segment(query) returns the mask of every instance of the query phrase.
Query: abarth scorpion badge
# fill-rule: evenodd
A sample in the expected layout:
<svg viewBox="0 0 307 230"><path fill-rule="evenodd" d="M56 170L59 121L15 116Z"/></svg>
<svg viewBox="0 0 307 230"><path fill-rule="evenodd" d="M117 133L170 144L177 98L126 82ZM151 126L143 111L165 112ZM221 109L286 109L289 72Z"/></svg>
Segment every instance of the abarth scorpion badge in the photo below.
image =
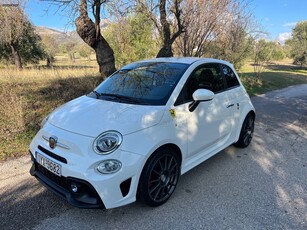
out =
<svg viewBox="0 0 307 230"><path fill-rule="evenodd" d="M49 139L49 146L52 150L53 149L56 147L57 141L57 137L51 136Z"/></svg>

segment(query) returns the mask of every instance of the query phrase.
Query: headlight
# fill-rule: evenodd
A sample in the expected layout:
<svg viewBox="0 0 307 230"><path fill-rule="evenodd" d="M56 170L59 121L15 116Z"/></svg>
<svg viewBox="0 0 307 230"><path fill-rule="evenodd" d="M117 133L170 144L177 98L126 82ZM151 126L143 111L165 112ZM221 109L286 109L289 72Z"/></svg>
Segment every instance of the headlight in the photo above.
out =
<svg viewBox="0 0 307 230"><path fill-rule="evenodd" d="M119 132L115 131L108 131L101 134L94 140L93 147L94 151L98 154L108 154L116 150L120 145L122 141L122 136Z"/></svg>
<svg viewBox="0 0 307 230"><path fill-rule="evenodd" d="M109 159L111 160L107 160L100 162L98 166L97 165L97 169L100 173L105 174L110 174L115 173L119 171L122 165L120 161L116 160L113 160Z"/></svg>
<svg viewBox="0 0 307 230"><path fill-rule="evenodd" d="M45 117L41 123L40 128L43 128L44 126L47 122L49 118L49 115Z"/></svg>

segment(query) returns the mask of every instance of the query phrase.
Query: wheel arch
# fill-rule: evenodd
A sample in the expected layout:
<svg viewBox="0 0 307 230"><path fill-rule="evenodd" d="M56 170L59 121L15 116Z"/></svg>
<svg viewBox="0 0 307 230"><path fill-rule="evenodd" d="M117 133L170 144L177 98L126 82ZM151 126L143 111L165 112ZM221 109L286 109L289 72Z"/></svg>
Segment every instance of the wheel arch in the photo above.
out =
<svg viewBox="0 0 307 230"><path fill-rule="evenodd" d="M136 198L138 199L140 196L139 191L140 193L139 188L140 184L141 176L145 167L145 166L150 159L160 150L164 148L169 148L173 149L176 154L177 155L180 162L180 167L179 172L180 170L180 175L181 175L182 157L182 152L181 150L176 144L172 143L168 143L164 144L155 149L148 157L145 162L142 168L138 181L137 191Z"/></svg>
<svg viewBox="0 0 307 230"><path fill-rule="evenodd" d="M244 121L247 116L252 115L255 121L256 117L256 114L254 110L252 110L248 112L245 117L243 121ZM242 124L243 126L243 123Z"/></svg>
<svg viewBox="0 0 307 230"><path fill-rule="evenodd" d="M159 150L164 149L162 148L166 148L168 147L174 150L180 161L180 166L182 163L182 153L179 147L175 144L171 143L166 143L168 144L165 144L156 149L150 156L150 157L154 154Z"/></svg>
<svg viewBox="0 0 307 230"><path fill-rule="evenodd" d="M236 135L235 143L236 142L239 140L239 139L241 131L243 124L243 123L245 119L248 115L252 115L254 118L254 119L256 118L256 114L254 110L252 109L248 111L245 115L246 116L242 116L242 117L239 124L240 126L240 127L237 132Z"/></svg>
<svg viewBox="0 0 307 230"><path fill-rule="evenodd" d="M254 118L255 119L256 118L256 114L254 110L252 110L248 112L245 117L246 117L251 114ZM245 119L245 118L244 117L244 119Z"/></svg>
<svg viewBox="0 0 307 230"><path fill-rule="evenodd" d="M149 160L151 158L160 150L164 148L170 148L174 150L179 159L180 163L180 167L181 169L182 161L182 152L178 145L177 145L173 143L166 143L162 145L157 148L153 151L152 152L147 158L144 164L143 165L141 173L142 173L146 164Z"/></svg>

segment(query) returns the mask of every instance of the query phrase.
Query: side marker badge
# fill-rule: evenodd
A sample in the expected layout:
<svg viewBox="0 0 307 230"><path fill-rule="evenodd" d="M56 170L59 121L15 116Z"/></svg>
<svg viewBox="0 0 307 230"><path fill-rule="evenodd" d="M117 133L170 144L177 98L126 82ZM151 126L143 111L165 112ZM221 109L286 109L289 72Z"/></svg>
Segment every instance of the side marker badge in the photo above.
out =
<svg viewBox="0 0 307 230"><path fill-rule="evenodd" d="M174 109L170 109L169 111L172 117L175 118L176 117L176 113Z"/></svg>

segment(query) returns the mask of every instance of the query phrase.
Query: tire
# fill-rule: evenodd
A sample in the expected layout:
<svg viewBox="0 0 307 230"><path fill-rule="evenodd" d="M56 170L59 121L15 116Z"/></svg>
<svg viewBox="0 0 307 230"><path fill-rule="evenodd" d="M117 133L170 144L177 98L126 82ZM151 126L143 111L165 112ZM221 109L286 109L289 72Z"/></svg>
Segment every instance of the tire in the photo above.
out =
<svg viewBox="0 0 307 230"><path fill-rule="evenodd" d="M160 206L166 202L170 198L174 191L177 185L180 174L180 161L176 153L173 149L168 147L163 148L158 150L149 158L144 167L140 179L139 188L140 196L141 200L146 204L152 207Z"/></svg>
<svg viewBox="0 0 307 230"><path fill-rule="evenodd" d="M242 126L239 139L234 145L237 147L244 148L248 146L251 142L253 136L254 130L254 124L255 118L253 114L249 113L246 117L242 125Z"/></svg>

